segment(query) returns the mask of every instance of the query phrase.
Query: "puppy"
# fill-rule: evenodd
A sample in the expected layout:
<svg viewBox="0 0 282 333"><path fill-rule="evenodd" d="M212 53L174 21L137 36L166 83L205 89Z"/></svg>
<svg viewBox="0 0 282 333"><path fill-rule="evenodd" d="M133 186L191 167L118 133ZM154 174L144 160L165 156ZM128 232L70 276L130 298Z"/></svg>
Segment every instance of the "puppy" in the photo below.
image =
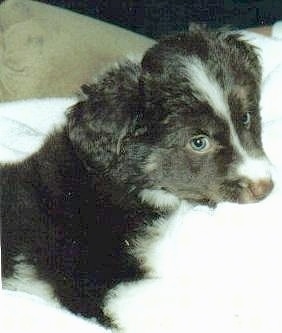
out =
<svg viewBox="0 0 282 333"><path fill-rule="evenodd" d="M32 289L33 293L40 282L41 293L48 294L72 311L87 317L95 317L104 324L112 324L111 316L103 310L110 291L123 282L139 281L149 275L148 267L144 266L138 252L138 239L153 237L159 224L154 222L161 218L168 224L172 215L182 203L214 205L222 201L245 203L256 202L266 197L273 188L269 163L262 148L260 114L259 110L261 70L256 51L237 34L224 32L210 31L194 26L189 31L165 38L146 52L140 64L127 61L106 73L94 83L82 87L83 98L68 111L66 125L50 135L40 150L22 162L1 166L2 273L5 287L15 289ZM147 250L142 243L142 252Z"/></svg>

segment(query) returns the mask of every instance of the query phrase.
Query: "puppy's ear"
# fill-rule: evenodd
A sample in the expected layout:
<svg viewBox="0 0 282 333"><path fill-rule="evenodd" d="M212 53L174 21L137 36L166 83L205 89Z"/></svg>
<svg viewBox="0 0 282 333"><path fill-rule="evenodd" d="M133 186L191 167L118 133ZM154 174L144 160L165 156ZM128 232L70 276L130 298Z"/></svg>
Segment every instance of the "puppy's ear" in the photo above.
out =
<svg viewBox="0 0 282 333"><path fill-rule="evenodd" d="M257 47L248 42L247 38L243 35L239 33L229 32L230 33L223 34L224 40L228 45L232 47L236 47L238 51L238 59L240 59L240 64L244 63L247 69L253 76L257 84L260 85L261 81L262 73L262 68L260 60L259 51ZM236 59L233 60L236 61Z"/></svg>
<svg viewBox="0 0 282 333"><path fill-rule="evenodd" d="M144 117L149 127L151 125L152 131L156 132L159 125L161 125L163 120L167 118L167 107L165 107L165 102L170 94L174 83L171 79L169 69L173 67L174 60L165 49L163 50L161 45L158 44L147 51L141 63L142 69L139 83L140 93L142 96L142 100L144 112ZM167 66L168 59L171 60L171 66Z"/></svg>
<svg viewBox="0 0 282 333"><path fill-rule="evenodd" d="M72 107L67 115L68 119L68 125L69 137L76 151L86 167L91 170L94 166L104 169L108 168L115 159L121 153L122 143L126 136L134 134L135 127L139 114L139 78L140 70L139 66L130 62L128 62L109 71L94 84L82 86L82 92L85 98Z"/></svg>

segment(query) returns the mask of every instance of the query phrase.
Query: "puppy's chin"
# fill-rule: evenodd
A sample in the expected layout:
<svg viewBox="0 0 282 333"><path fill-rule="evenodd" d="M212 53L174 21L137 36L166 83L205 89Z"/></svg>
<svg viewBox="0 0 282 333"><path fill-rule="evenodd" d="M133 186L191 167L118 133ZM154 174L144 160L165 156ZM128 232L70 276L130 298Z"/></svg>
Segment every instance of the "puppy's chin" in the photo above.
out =
<svg viewBox="0 0 282 333"><path fill-rule="evenodd" d="M177 209L181 203L185 202L187 206L187 203L191 208L198 204L203 205L207 205L211 207L216 206L216 202L210 198L199 196L192 196L188 198L176 195L163 189L145 189L140 192L139 196L142 202L145 203L154 208L161 211L166 211L170 212Z"/></svg>
<svg viewBox="0 0 282 333"><path fill-rule="evenodd" d="M178 208L182 200L173 194L161 189L145 189L141 191L139 195L141 199L141 201L159 210L173 210Z"/></svg>
<svg viewBox="0 0 282 333"><path fill-rule="evenodd" d="M214 191L210 198L206 192L206 196L197 196L186 198L176 195L163 189L145 189L140 192L139 196L141 201L158 210L165 211L172 211L177 209L183 201L189 204L193 205L198 204L203 205L207 205L211 207L216 207L218 203L223 202L232 202L236 203L245 204L255 203L260 201L266 198L272 190L273 186L272 180L267 182L262 182L254 186L239 186L230 188L226 187L226 191L220 195L216 196Z"/></svg>

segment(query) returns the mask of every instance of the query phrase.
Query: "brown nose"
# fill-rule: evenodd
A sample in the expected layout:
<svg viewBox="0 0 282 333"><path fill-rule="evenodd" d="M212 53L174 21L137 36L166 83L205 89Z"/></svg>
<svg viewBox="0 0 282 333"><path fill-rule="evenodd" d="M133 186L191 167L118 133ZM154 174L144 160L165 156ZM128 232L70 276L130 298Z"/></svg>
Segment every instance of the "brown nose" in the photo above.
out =
<svg viewBox="0 0 282 333"><path fill-rule="evenodd" d="M264 199L272 190L274 185L272 180L270 179L262 179L255 182L251 182L248 184L248 188L250 192L250 193L253 197L254 200L257 201Z"/></svg>

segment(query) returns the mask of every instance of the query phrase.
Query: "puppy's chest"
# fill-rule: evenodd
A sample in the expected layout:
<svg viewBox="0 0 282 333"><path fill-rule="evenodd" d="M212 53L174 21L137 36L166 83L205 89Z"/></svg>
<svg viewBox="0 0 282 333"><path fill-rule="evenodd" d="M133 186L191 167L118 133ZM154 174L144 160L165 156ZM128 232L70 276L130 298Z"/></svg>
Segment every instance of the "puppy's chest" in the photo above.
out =
<svg viewBox="0 0 282 333"><path fill-rule="evenodd" d="M190 297L187 293L188 287L191 282L191 266L188 265L191 246L191 234L189 230L191 227L190 215L191 207L185 203L181 203L179 208L170 216L156 220L153 225L149 226L141 236L134 241L129 243L129 250L138 260L147 273L143 279L133 282L125 282L118 285L108 293L105 300L104 312L119 328L122 333L160 332L174 332L178 327L179 318L185 318L181 313L186 309L189 304ZM177 320L172 314L173 312L178 313Z"/></svg>
<svg viewBox="0 0 282 333"><path fill-rule="evenodd" d="M133 247L130 251L138 260L148 273L146 274L150 278L163 278L170 277L172 274L179 277L184 276L187 274L184 263L187 256L187 246L190 242L189 221L188 215L192 208L189 204L182 202L177 210L168 216L162 218L156 219L152 225L148 226L142 236L137 237L134 243Z"/></svg>

